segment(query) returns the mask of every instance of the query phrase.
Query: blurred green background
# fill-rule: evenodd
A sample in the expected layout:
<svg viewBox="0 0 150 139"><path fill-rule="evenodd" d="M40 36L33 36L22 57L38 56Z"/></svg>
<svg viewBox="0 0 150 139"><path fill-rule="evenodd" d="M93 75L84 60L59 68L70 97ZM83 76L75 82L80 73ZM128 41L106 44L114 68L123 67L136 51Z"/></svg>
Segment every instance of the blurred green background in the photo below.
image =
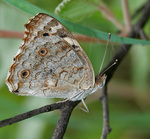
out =
<svg viewBox="0 0 150 139"><path fill-rule="evenodd" d="M115 73L115 74L108 86L109 105L110 115L110 124L112 131L108 136L109 139L150 139L150 89L149 85L150 79L150 66L149 62L150 56L150 50L149 46L134 45L129 53ZM21 39L0 38L0 120L2 120L28 111L57 101L56 99L17 96L9 92L8 88L5 84L5 80L9 66L21 43ZM116 17L122 24L124 24L121 4L121 0L107 0L103 1L95 0L73 0L64 5L58 15L63 18L72 22L95 29L114 34L118 31L117 27L115 26L104 18L101 13L95 5L102 4L107 5L114 13ZM80 110L78 107L73 111L64 139L79 139L83 138L90 139L99 139L102 132L103 117L102 116L102 106L101 101L99 101L100 93L96 93L86 98L86 103L91 113L86 113ZM7 139L43 139L50 138L52 135L58 120L60 112L58 111L42 114L23 121L0 129L0 138ZM0 1L0 30L17 31L24 31L24 25L33 15L28 14L28 13L18 9L10 4ZM98 73L101 62L104 52L106 44L102 44L99 40L99 42L79 42L84 49L91 61L95 71L95 73ZM29 0L27 1L49 12L54 13L55 8L58 6L61 0ZM147 1L136 0L138 1L129 1L129 6L131 15L143 4ZM115 44L110 43L104 65L106 65L118 48ZM150 35L150 22L144 28L145 32ZM132 22L132 24L136 22L137 18Z"/></svg>

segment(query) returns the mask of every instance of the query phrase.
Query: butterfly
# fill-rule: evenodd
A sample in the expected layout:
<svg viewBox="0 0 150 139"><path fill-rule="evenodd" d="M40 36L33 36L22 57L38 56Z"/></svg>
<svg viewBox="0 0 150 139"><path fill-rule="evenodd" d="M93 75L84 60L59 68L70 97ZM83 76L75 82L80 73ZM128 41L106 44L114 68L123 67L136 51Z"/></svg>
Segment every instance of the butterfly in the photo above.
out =
<svg viewBox="0 0 150 139"><path fill-rule="evenodd" d="M93 93L100 88L102 88L104 82L106 78L104 76L99 83L95 83L95 76L93 68L91 63L88 57L73 35L56 19L48 15L43 13L39 13L29 20L25 25L25 30L24 35L23 42L16 55L13 59L13 62L9 69L6 81L6 83L10 91L18 95L32 96L36 96L50 98L64 98L72 101L83 100L89 95Z"/></svg>

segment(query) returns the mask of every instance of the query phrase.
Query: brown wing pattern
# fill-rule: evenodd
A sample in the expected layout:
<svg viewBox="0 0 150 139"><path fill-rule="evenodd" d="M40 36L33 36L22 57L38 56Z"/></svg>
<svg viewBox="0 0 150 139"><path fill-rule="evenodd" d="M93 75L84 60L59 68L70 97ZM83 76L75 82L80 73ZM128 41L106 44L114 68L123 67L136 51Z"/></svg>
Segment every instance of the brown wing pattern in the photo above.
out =
<svg viewBox="0 0 150 139"><path fill-rule="evenodd" d="M87 56L81 47L71 33L58 21L52 17L46 14L40 13L29 20L29 22L25 26L25 31L23 41L23 43L13 61L13 63L10 68L8 74L6 81L10 91L16 94L21 95L32 95L44 97L69 98L72 96L89 88L93 88L95 83L94 74L93 68L91 63Z"/></svg>

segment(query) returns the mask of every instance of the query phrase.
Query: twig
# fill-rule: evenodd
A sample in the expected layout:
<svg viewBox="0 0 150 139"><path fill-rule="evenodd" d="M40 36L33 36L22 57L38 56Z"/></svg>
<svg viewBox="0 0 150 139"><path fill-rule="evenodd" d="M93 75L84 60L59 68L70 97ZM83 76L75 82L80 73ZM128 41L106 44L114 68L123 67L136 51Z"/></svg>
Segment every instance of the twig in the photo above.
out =
<svg viewBox="0 0 150 139"><path fill-rule="evenodd" d="M74 105L74 108L76 103L76 106L79 102L80 101L74 102L69 101L61 102L62 101L55 103L41 107L37 109L35 109L31 111L15 116L11 118L0 121L0 128L5 126L13 124L23 120L27 119L36 115L41 114L47 112L53 111L57 109L61 109L63 107L67 105L71 107L73 107Z"/></svg>
<svg viewBox="0 0 150 139"><path fill-rule="evenodd" d="M12 31L0 30L0 37L3 38L22 38L23 36L23 32Z"/></svg>
<svg viewBox="0 0 150 139"><path fill-rule="evenodd" d="M144 40L148 40L148 38L142 28L139 32L140 37Z"/></svg>
<svg viewBox="0 0 150 139"><path fill-rule="evenodd" d="M107 8L101 5L99 5L98 9L99 7L99 9L107 20L114 24L116 27L117 28L122 32L126 32L126 30L124 26L118 21L111 10L109 8L109 11L106 9Z"/></svg>
<svg viewBox="0 0 150 139"><path fill-rule="evenodd" d="M61 114L58 122L52 137L52 139L62 139L64 135L69 122L69 119L73 110L80 101L73 102L69 101L66 103L65 104L61 109Z"/></svg>
<svg viewBox="0 0 150 139"><path fill-rule="evenodd" d="M60 103L55 103L53 104L44 106L37 109L35 109L31 111L18 115L11 118L0 121L0 127L2 127L13 124L18 122L29 118L42 113L52 111L60 108L62 104Z"/></svg>
<svg viewBox="0 0 150 139"><path fill-rule="evenodd" d="M103 129L101 137L101 139L106 139L107 134L109 134L111 130L111 128L109 126L109 114L108 103L107 90L107 86L104 86L102 90L102 96L100 98L102 102L103 114Z"/></svg>
<svg viewBox="0 0 150 139"><path fill-rule="evenodd" d="M145 4L144 4L139 8L137 9L135 13L131 16L131 19L133 19L145 8Z"/></svg>
<svg viewBox="0 0 150 139"><path fill-rule="evenodd" d="M122 5L124 18L125 26L127 30L127 32L131 31L131 27L132 29L131 24L131 23L129 11L128 4L127 0L122 0Z"/></svg>
<svg viewBox="0 0 150 139"><path fill-rule="evenodd" d="M10 30L12 31L8 30L0 30L0 38L13 38L11 39L17 38L15 39L19 38L17 39L23 38L24 32L20 32L14 31ZM95 37L90 37L85 35L74 33L73 34L78 41L87 42L92 42L105 43L106 41L94 38Z"/></svg>

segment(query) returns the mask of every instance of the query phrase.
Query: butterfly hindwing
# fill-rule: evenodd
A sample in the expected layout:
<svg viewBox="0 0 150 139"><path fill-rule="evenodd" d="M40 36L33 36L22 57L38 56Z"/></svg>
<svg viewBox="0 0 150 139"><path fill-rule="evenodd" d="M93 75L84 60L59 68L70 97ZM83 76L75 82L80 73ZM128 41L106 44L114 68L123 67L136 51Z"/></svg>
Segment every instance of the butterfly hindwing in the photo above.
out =
<svg viewBox="0 0 150 139"><path fill-rule="evenodd" d="M47 97L65 98L69 98L80 92L82 92L87 89L94 87L95 80L94 77L94 73L92 65L86 54L73 36L59 21L52 17L47 14L39 13L31 19L29 21L25 26L25 31L23 41L23 43L14 59L14 61L9 70L8 76L6 82L8 86L10 91L16 94L21 95L31 95Z"/></svg>

